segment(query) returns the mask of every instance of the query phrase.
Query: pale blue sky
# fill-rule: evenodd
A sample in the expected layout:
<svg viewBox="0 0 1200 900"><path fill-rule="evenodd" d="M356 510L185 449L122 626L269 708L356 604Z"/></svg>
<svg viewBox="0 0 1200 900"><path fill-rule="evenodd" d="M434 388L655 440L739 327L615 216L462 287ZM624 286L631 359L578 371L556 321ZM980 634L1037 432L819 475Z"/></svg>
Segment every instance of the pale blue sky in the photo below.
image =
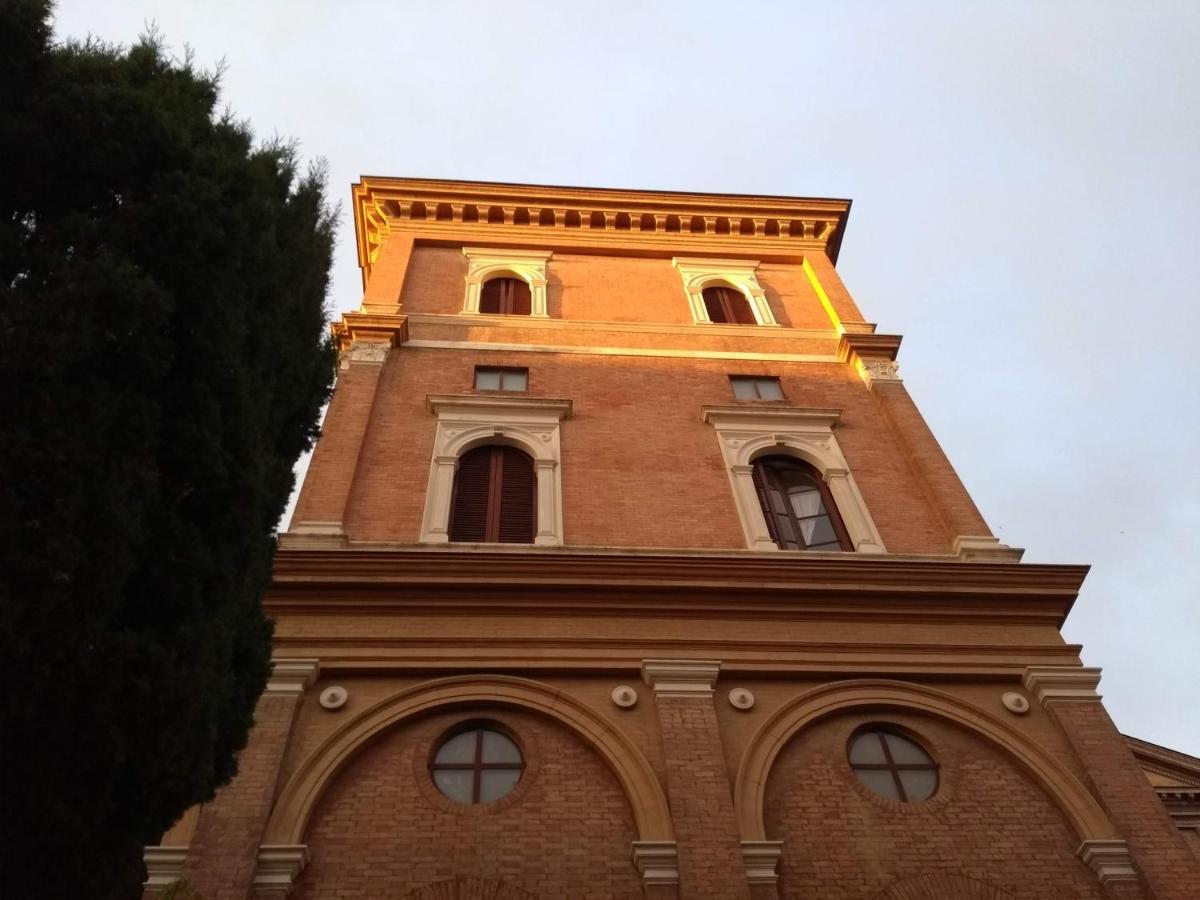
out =
<svg viewBox="0 0 1200 900"><path fill-rule="evenodd" d="M1200 2L1057 2L519 3L75 1L59 3L57 34L129 42L152 20L177 51L189 44L202 66L225 59L224 100L262 135L295 136L304 154L329 160L332 193L343 202L360 174L853 198L839 269L869 319L906 338L900 359L907 385L996 533L1035 562L1089 562L1094 567L1064 631L1105 674L1100 691L1122 731L1200 755L1200 547L1200 422L1196 267L1200 234ZM346 201L332 297L337 311L355 308L361 295Z"/></svg>

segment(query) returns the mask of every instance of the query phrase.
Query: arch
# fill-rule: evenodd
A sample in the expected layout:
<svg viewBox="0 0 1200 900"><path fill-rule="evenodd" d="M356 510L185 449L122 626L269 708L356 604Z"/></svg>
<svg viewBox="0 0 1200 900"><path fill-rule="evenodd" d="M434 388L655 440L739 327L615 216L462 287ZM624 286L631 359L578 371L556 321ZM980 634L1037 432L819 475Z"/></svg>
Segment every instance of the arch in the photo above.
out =
<svg viewBox="0 0 1200 900"><path fill-rule="evenodd" d="M376 703L338 728L296 769L275 804L262 841L266 844L301 844L318 800L341 771L376 737L411 718L433 710L468 705L503 705L533 710L559 722L596 751L617 777L630 803L640 841L674 841L667 797L644 755L630 738L574 697L542 683L528 679L498 675L469 675L437 679L412 686Z"/></svg>
<svg viewBox="0 0 1200 900"><path fill-rule="evenodd" d="M497 880L465 877L460 877L436 882L410 892L405 895L404 900L534 900L536 896L509 883Z"/></svg>
<svg viewBox="0 0 1200 900"><path fill-rule="evenodd" d="M876 900L1008 900L1012 895L995 886L959 875L949 874L932 874L895 882L883 891L876 895Z"/></svg>
<svg viewBox="0 0 1200 900"><path fill-rule="evenodd" d="M863 553L885 553L883 542L839 447L833 428L840 418L839 410L790 408L757 409L742 407L707 407L703 416L716 430L747 544L750 549L772 551L779 549L769 532L753 481L753 459L766 454L790 455L813 466L825 481L855 551Z"/></svg>
<svg viewBox="0 0 1200 900"><path fill-rule="evenodd" d="M528 284L530 288L530 316L534 318L547 318L547 265L553 255L552 251L516 250L464 247L462 251L468 261L465 288L463 315L479 315L480 297L483 285L486 281L500 277L515 278Z"/></svg>
<svg viewBox="0 0 1200 900"><path fill-rule="evenodd" d="M735 808L743 841L765 840L765 826L763 812L766 783L776 758L790 740L809 724L840 711L859 708L914 710L947 719L1004 751L1052 798L1071 824L1081 841L1118 839L1118 833L1092 794L1065 766L1028 737L992 715L948 693L914 683L886 680L861 679L836 682L816 688L790 701L765 722L751 740L739 766L734 793Z"/></svg>
<svg viewBox="0 0 1200 900"><path fill-rule="evenodd" d="M481 425L466 429L451 437L444 447L443 453L459 458L465 453L482 446L493 444L512 446L528 454L534 461L543 460L557 464L557 458L554 452L555 448L540 440L537 433L516 423L502 425Z"/></svg>
<svg viewBox="0 0 1200 900"><path fill-rule="evenodd" d="M706 287L726 287L740 292L746 299L758 325L767 326L778 326L766 297L765 292L757 279L758 260L694 258L675 257L672 265L679 271L685 293L688 298L694 321L698 324L711 324L702 295Z"/></svg>

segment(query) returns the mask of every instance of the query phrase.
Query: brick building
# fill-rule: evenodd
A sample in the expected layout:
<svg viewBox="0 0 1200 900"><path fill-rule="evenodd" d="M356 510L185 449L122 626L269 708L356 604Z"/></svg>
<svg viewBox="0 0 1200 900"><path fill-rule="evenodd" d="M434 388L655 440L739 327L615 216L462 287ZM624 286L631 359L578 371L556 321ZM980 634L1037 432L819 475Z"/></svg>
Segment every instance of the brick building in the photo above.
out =
<svg viewBox="0 0 1200 900"><path fill-rule="evenodd" d="M834 269L849 210L848 201L624 191L373 178L354 186L356 237L365 290L361 308L334 325L342 349L339 379L265 602L276 623L276 666L236 780L147 850L149 896L182 876L202 898L750 898L1134 898L1183 900L1200 896L1200 760L1121 736L1095 693L1099 676L1059 634L1087 568L1019 563L1021 553L993 537L897 375L898 336L879 333L862 315Z"/></svg>

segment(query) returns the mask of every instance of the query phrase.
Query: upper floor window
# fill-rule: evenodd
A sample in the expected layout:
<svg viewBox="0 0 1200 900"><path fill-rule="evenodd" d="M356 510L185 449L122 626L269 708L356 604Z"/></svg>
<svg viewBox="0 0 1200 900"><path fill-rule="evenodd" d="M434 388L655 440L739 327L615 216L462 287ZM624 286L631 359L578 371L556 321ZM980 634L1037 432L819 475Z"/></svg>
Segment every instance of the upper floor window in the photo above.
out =
<svg viewBox="0 0 1200 900"><path fill-rule="evenodd" d="M528 369L511 367L488 367L476 366L475 371L475 390L525 391L528 389Z"/></svg>
<svg viewBox="0 0 1200 900"><path fill-rule="evenodd" d="M744 400L780 400L784 398L778 377L748 376L731 375L730 380L735 397Z"/></svg>
<svg viewBox="0 0 1200 900"><path fill-rule="evenodd" d="M529 285L521 279L509 277L497 277L484 282L480 293L479 312L484 314L531 315L531 293Z"/></svg>
<svg viewBox="0 0 1200 900"><path fill-rule="evenodd" d="M527 454L511 446L488 445L468 451L460 458L454 480L449 527L449 541L464 542L533 543L536 531L537 481L533 461Z"/></svg>
<svg viewBox="0 0 1200 900"><path fill-rule="evenodd" d="M704 303L710 322L717 324L731 324L756 325L757 321L748 301L742 293L730 287L707 287L702 293Z"/></svg>
<svg viewBox="0 0 1200 900"><path fill-rule="evenodd" d="M813 467L802 461L789 456L765 456L753 462L753 481L770 536L780 549L838 551L854 549L823 479Z"/></svg>

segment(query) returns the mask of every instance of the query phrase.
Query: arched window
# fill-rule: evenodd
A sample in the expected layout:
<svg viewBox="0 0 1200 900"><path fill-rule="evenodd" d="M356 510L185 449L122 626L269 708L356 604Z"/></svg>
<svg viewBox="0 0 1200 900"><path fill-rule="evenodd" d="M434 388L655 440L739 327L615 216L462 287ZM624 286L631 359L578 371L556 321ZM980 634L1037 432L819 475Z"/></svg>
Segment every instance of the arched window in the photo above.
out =
<svg viewBox="0 0 1200 900"><path fill-rule="evenodd" d="M533 543L536 530L537 485L533 461L526 453L509 446L487 445L467 452L460 459L454 481L450 518L449 539L453 542L480 542Z"/></svg>
<svg viewBox="0 0 1200 900"><path fill-rule="evenodd" d="M756 325L757 321L746 297L736 289L725 287L707 287L702 293L704 303L710 321L719 324L733 324Z"/></svg>
<svg viewBox="0 0 1200 900"><path fill-rule="evenodd" d="M770 536L781 549L838 551L854 549L823 479L813 467L802 461L788 456L766 456L753 462L753 480Z"/></svg>
<svg viewBox="0 0 1200 900"><path fill-rule="evenodd" d="M522 279L510 277L491 278L482 286L479 302L479 312L484 314L531 315L531 295L530 286Z"/></svg>

